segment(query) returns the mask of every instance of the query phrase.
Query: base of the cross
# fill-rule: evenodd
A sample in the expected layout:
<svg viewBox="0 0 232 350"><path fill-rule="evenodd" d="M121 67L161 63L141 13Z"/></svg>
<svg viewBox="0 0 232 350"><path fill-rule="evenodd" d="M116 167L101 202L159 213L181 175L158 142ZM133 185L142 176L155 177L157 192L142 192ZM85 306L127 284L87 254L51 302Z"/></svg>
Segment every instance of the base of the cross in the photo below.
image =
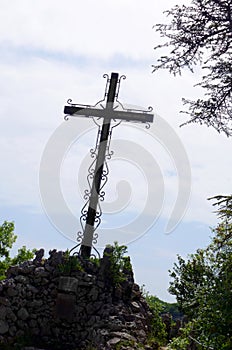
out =
<svg viewBox="0 0 232 350"><path fill-rule="evenodd" d="M80 252L81 257L85 259L90 257L91 255L91 246L89 246L81 245Z"/></svg>

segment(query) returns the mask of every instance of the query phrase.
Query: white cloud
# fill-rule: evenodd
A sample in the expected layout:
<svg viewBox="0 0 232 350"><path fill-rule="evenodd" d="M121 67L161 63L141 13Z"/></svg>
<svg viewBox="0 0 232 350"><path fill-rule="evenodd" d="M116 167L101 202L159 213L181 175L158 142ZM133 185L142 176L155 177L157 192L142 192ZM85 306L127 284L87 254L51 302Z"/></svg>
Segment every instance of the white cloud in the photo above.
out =
<svg viewBox="0 0 232 350"><path fill-rule="evenodd" d="M151 29L153 24L158 20L163 11L171 5L175 3L173 0L159 3L150 0L135 2L131 0L113 0L109 1L103 0L98 1L90 0L83 2L71 0L58 2L53 0L48 1L42 0L33 1L33 3L29 0L15 1L1 3L0 26L0 36L2 39L2 43L18 46L43 49L47 51L55 51L64 53L82 55L87 56L91 55L97 58L102 57L104 60L114 55L118 54L135 59L145 59L149 53L152 53L152 41L155 35Z"/></svg>

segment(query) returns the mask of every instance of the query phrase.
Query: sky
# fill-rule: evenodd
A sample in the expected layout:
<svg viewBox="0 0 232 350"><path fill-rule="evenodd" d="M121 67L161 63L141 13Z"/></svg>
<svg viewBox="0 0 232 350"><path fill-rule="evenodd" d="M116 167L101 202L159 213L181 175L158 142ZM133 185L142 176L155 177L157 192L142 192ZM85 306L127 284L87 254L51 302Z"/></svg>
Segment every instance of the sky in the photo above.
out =
<svg viewBox="0 0 232 350"><path fill-rule="evenodd" d="M111 229L119 243L126 243L132 261L136 282L152 294L172 303L176 299L167 292L170 280L168 270L172 268L178 254L184 257L207 245L212 235L210 227L215 227L217 220L212 203L206 199L218 194L229 194L231 186L231 140L206 126L190 125L180 128L180 124L186 120L186 116L178 112L183 109L181 97L193 99L202 95L202 90L193 86L199 81L201 74L200 67L196 68L195 75L185 70L181 77L173 77L166 71L152 73L152 64L156 63L158 52L153 49L161 40L152 25L167 21L163 11L176 4L175 0L153 1L112 0L58 1L1 0L0 17L0 113L1 121L0 184L0 220L14 221L18 238L13 253L23 244L30 248L45 248L47 254L50 249L65 250L74 247L79 217L84 202L82 197L86 184L87 168L91 161L88 150L95 145L96 127L91 119L77 118L64 122L63 106L70 97L76 103L93 105L103 98L106 80L102 74L114 72L127 76L120 86L119 99L123 104L145 108L152 106L156 118L149 132L144 125L123 123L113 131L111 148L116 152L109 163L110 172L106 190L101 228L99 232L99 244L103 245L108 242L107 229ZM180 153L176 147L179 141L181 145L181 151L186 152L191 170L191 194L183 218L169 234L166 229L179 191L179 171L183 170L177 159ZM46 182L47 192L41 195L40 173L48 168L54 171L53 162L42 163L54 137L57 143L53 153L56 161L59 151L64 154L58 172ZM72 223L65 217L52 196L54 206L46 212L44 203L55 180L59 182L63 197L72 215ZM51 217L54 212L64 226L61 232ZM129 222L133 230L130 236L123 236L123 230ZM152 216L149 229L139 229L147 224ZM162 130L162 136L158 136L161 123L165 126ZM174 143L170 142L169 131L174 135ZM62 146L67 137L71 138L67 141L66 148ZM185 186L185 177L181 176L182 185ZM143 211L145 204L149 202L149 208ZM137 225L136 217L143 220ZM148 163L137 165L142 160Z"/></svg>

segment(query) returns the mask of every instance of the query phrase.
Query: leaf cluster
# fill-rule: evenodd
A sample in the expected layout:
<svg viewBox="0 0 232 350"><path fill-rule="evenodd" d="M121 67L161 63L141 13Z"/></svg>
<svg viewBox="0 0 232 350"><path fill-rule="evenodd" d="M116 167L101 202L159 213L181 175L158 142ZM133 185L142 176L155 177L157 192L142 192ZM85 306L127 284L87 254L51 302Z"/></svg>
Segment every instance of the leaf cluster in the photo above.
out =
<svg viewBox="0 0 232 350"><path fill-rule="evenodd" d="M83 266L82 266L78 256L76 255L70 255L69 250L66 250L63 257L62 263L58 265L58 270L59 270L61 274L68 275L72 274L71 273L71 272L78 271L84 271L84 270Z"/></svg>
<svg viewBox="0 0 232 350"><path fill-rule="evenodd" d="M161 56L153 67L155 71L161 68L168 69L173 75L180 74L186 68L193 72L196 65L200 64L206 72L198 86L202 87L205 92L204 98L193 101L188 99L183 99L184 105L188 105L188 111L185 111L188 115L190 119L185 124L195 122L203 123L208 126L212 126L219 132L223 132L228 136L232 136L232 104L231 100L232 84L232 7L231 0L192 0L190 6L182 5L177 5L169 10L165 11L166 15L172 18L168 24L157 24L154 26L157 32L163 37L167 39L166 43L155 46L155 50L160 49L168 50L168 54Z"/></svg>
<svg viewBox="0 0 232 350"><path fill-rule="evenodd" d="M156 296L149 295L149 293L147 293L145 298L151 310L153 315L152 322L151 327L152 325L152 331L150 336L153 338L161 345L165 344L167 340L167 334L165 324L163 323L160 315L163 310L163 302L159 300Z"/></svg>
<svg viewBox="0 0 232 350"><path fill-rule="evenodd" d="M14 232L14 224L15 223L11 222L4 221L2 225L0 225L0 280L4 279L6 277L5 273L8 268L13 265L17 265L25 261L32 259L36 250L36 249L31 250L27 250L26 246L22 246L22 247L18 249L18 252L16 256L12 258L10 256L10 250L15 242L17 238L17 237Z"/></svg>
<svg viewBox="0 0 232 350"><path fill-rule="evenodd" d="M115 241L113 246L107 246L112 249L111 253L108 254L111 264L110 265L110 274L114 284L116 286L120 284L124 281L126 280L126 272L131 271L132 271L132 267L130 262L130 258L128 256L124 256L127 252L127 247L124 245L121 246L116 242Z"/></svg>

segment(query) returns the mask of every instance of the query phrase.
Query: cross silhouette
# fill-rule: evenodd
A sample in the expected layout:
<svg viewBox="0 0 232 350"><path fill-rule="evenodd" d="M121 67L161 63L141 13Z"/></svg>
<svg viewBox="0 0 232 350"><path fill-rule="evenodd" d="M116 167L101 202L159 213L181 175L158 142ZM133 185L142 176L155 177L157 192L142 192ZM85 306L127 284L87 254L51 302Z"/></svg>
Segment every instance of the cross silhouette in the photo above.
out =
<svg viewBox="0 0 232 350"><path fill-rule="evenodd" d="M102 189L101 183L104 175L103 171L104 167L107 148L109 145L109 137L111 133L111 120L130 121L148 123L152 123L154 115L145 111L133 110L129 109L117 110L118 105L114 106L115 99L117 99L120 85L119 73L111 73L111 77L110 80L108 79L106 89L105 96L107 98L105 107L101 105L102 109L89 106L79 105L72 104L64 107L64 113L69 116L79 116L103 118L102 126L100 132L100 140L97 147L97 152L98 150L96 161L91 190L89 200L89 204L87 212L85 216L85 226L82 239L80 253L83 258L90 258L93 243L93 239L97 214L97 208L101 189Z"/></svg>

